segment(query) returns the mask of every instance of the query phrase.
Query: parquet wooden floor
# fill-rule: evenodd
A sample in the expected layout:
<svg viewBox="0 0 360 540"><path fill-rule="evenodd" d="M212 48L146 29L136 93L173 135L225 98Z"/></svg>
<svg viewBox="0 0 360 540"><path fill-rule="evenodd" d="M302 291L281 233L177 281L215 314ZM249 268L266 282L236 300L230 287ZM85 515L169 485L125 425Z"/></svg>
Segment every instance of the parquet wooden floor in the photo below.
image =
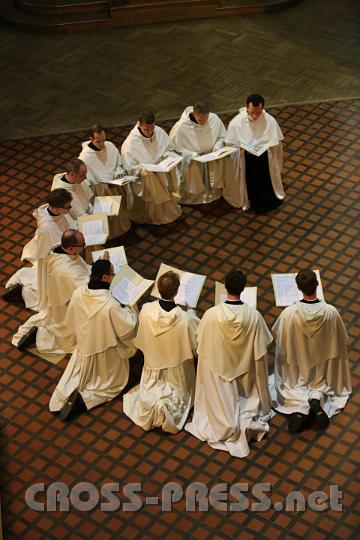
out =
<svg viewBox="0 0 360 540"><path fill-rule="evenodd" d="M294 6L279 12L186 22L68 34L33 34L1 26L1 70L3 82L0 91L2 129L0 135L2 139L84 129L96 121L109 126L131 124L143 108L153 109L160 120L179 116L185 106L200 99L209 101L214 111L234 111L242 105L247 95L256 91L264 95L268 105L356 97L360 96L358 24L359 0L304 0Z"/></svg>
<svg viewBox="0 0 360 540"><path fill-rule="evenodd" d="M306 431L296 437L286 430L287 420L279 414L271 421L271 431L263 441L253 445L249 457L241 460L211 448L183 431L175 436L156 431L145 432L133 425L123 413L121 397L82 416L65 426L47 411L49 399L67 360L55 366L27 353L22 353L10 345L11 335L29 313L19 305L2 303L0 331L1 369L1 429L2 503L5 540L149 540L160 538L172 540L212 539L271 540L354 540L359 530L359 420L360 404L358 263L359 247L359 162L360 102L354 100L272 108L285 134L284 175L287 197L283 205L275 211L259 216L231 208L223 199L204 207L184 207L184 218L169 226L135 226L124 240L128 261L143 277L154 278L161 260L188 271L205 273L208 277L199 304L199 315L214 303L214 280L222 280L226 271L239 266L248 274L249 285L258 285L258 307L270 328L280 312L275 306L269 273L295 271L304 265L319 268L327 301L337 306L345 322L350 338L349 346L354 392L344 411L332 419L326 432ZM2 152L6 168L3 188L0 275L1 284L19 267L22 246L32 235L34 228L31 211L43 201L54 173L63 170L63 164L78 151L85 132L77 132L5 141ZM44 512L29 508L24 499L26 490L34 484L44 483L44 492L55 480L72 488L80 482L92 482L98 491L108 482L119 483L119 499L124 502L123 486L130 482L141 483L141 509L135 512L119 509L107 513L97 504L92 511L81 511L72 499L69 509L65 506ZM249 508L235 511L216 509L210 501L208 510L186 510L185 497L174 503L171 511L161 511L161 502L151 505L144 497L161 497L164 484L176 481L184 491L195 480L209 489L220 483L226 483L227 489L241 482L251 504L257 501L252 489L259 482L271 485L270 507L262 512ZM281 510L275 503L283 503L290 492L297 490L307 499L316 489L330 495L330 486L339 486L342 510L327 505L319 512L307 505L305 509ZM109 139L120 145L128 131L127 127L109 129ZM141 360L136 356L131 363L131 386L140 378ZM47 503L43 492L35 498L40 503ZM173 121L167 121L162 124L167 130Z"/></svg>

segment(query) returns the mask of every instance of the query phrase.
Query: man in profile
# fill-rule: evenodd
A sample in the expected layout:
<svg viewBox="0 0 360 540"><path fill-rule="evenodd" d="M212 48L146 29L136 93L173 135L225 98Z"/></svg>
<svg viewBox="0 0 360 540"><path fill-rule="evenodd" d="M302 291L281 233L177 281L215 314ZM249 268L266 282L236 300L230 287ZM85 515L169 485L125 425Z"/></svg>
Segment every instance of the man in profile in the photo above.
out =
<svg viewBox="0 0 360 540"><path fill-rule="evenodd" d="M74 351L70 360L50 400L49 407L51 412L58 413L61 420L67 421L80 413L91 409L116 397L126 385L129 377L129 359L136 351L133 340L135 336L137 323L137 308L123 307L111 296L110 285L114 275L114 268L110 261L102 259L92 263L90 280L78 288L74 293L67 311L64 324L64 335L68 351Z"/></svg>
<svg viewBox="0 0 360 540"><path fill-rule="evenodd" d="M288 426L289 432L298 433L310 427L326 429L329 424L329 418L343 409L351 393L351 379L346 345L348 338L342 319L335 307L317 298L317 290L318 282L315 272L309 269L303 269L296 276L297 287L303 293L303 299L285 308L273 326L273 330L277 336L276 343L275 371L271 386L271 392L278 411L290 415Z"/></svg>
<svg viewBox="0 0 360 540"><path fill-rule="evenodd" d="M259 214L276 208L280 206L285 196L281 178L282 164L282 143L283 135L276 119L264 110L264 98L258 94L251 94L246 101L246 106L241 108L239 114L230 121L225 139L227 143L240 147L240 158L237 164L235 160L238 183L238 206L245 210L249 208ZM254 155L254 149L262 148L268 148L259 155Z"/></svg>
<svg viewBox="0 0 360 540"><path fill-rule="evenodd" d="M72 206L69 213L75 219L84 214L90 213L92 207L90 202L93 196L91 189L88 186L86 182L87 174L87 168L85 164L82 160L76 158L69 161L65 166L66 172L59 173L54 176L51 189L52 191L59 188L65 189L72 194Z"/></svg>
<svg viewBox="0 0 360 540"><path fill-rule="evenodd" d="M224 162L220 159L205 163L201 163L191 159L200 154L205 154L219 149L223 146L226 133L225 126L217 114L211 112L208 103L199 101L193 106L186 107L180 118L170 131L170 137L184 157L181 167L180 182L180 203L187 204L199 204L208 203L220 198L224 180Z"/></svg>
<svg viewBox="0 0 360 540"><path fill-rule="evenodd" d="M193 403L195 384L195 375L193 357L196 345L196 332L199 321L194 311L190 309L186 312L180 307L176 305L174 299L178 292L180 282L179 275L170 270L159 277L157 284L161 299L153 302L144 304L140 312L138 333L135 342L136 347L144 353L144 364L140 384L123 396L123 409L125 414L136 424L145 430L160 428L167 432L176 433L182 429Z"/></svg>
<svg viewBox="0 0 360 540"><path fill-rule="evenodd" d="M271 417L271 401L268 386L268 369L267 346L272 342L272 337L260 313L254 308L242 302L240 296L246 285L246 276L240 271L232 271L225 276L225 284L227 296L225 301L207 310L200 321L198 332L198 362L193 420L184 428L199 439L208 443L213 448L228 451L232 456L242 458L250 453L249 441L253 438L259 442L269 430L268 422Z"/></svg>
<svg viewBox="0 0 360 540"><path fill-rule="evenodd" d="M138 223L146 223L159 225L173 222L181 216L181 209L172 193L177 191L176 167L168 173L160 172L152 172L145 169L141 164L158 164L163 158L172 156L177 157L174 145L165 131L155 124L155 115L148 110L139 115L139 120L129 134L122 145L121 152L127 170L134 174L140 174L140 180L134 188L135 194L134 207L130 215L131 219Z"/></svg>

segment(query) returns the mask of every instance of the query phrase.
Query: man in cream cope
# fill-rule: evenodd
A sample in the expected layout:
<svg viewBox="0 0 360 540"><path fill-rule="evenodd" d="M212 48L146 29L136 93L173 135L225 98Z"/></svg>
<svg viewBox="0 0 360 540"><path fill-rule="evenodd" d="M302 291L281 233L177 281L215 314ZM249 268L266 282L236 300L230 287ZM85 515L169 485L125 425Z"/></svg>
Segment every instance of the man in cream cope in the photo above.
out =
<svg viewBox="0 0 360 540"><path fill-rule="evenodd" d="M79 159L72 159L65 165L66 172L56 174L53 179L51 190L61 188L70 192L72 196L72 206L69 213L75 219L84 214L90 213L92 208L91 201L93 194L86 181L87 173L87 168L84 162Z"/></svg>
<svg viewBox="0 0 360 540"><path fill-rule="evenodd" d="M245 210L249 208L259 214L278 207L284 198L285 194L281 180L282 162L282 143L283 135L276 119L264 110L264 98L257 94L251 94L246 101L246 107L241 108L239 114L230 121L225 139L227 144L232 144L236 146L241 146L238 162L234 161L235 169L234 173L237 177L237 181L233 184L228 196L224 191L223 195L226 199L230 197L229 203ZM258 156L253 154L251 149L265 148L269 144L268 149ZM237 193L237 204L234 189L235 185Z"/></svg>
<svg viewBox="0 0 360 540"><path fill-rule="evenodd" d="M216 114L211 112L208 104L204 102L198 102L193 106L186 107L181 117L171 130L170 137L185 159L181 162L180 199L180 203L189 204L200 204L207 203L220 198L224 177L224 164L222 159L205 163L201 163L192 159L195 155L208 153L219 149L223 146L226 133L225 125Z"/></svg>
<svg viewBox="0 0 360 540"><path fill-rule="evenodd" d="M351 379L346 345L348 338L342 319L335 307L317 298L316 290L318 283L315 272L309 269L303 269L296 275L297 288L303 293L303 299L285 308L273 326L273 331L277 334L276 347L275 372L271 386L271 392L278 411L290 415L288 427L289 431L295 433L310 427L325 429L329 423L329 418L338 413L345 405L351 393Z"/></svg>
<svg viewBox="0 0 360 540"><path fill-rule="evenodd" d="M193 403L195 383L195 376L193 358L196 331L199 321L193 309L185 311L175 304L174 299L178 291L180 283L178 274L170 271L159 277L157 284L161 300L149 303L143 305L139 318L139 328L135 344L144 354L144 364L140 384L125 395L123 399L123 411L134 423L147 430L157 427L171 433L175 433L182 429Z"/></svg>
<svg viewBox="0 0 360 540"><path fill-rule="evenodd" d="M199 439L207 442L213 448L228 451L232 456L242 458L250 453L249 442L251 438L260 441L269 430L268 422L271 417L271 401L268 386L268 370L267 347L272 342L272 337L260 313L254 308L242 302L240 296L246 284L246 278L241 271L232 271L225 277L225 287L227 291L227 301L207 310L200 322L198 333L198 363L193 420L184 428Z"/></svg>
<svg viewBox="0 0 360 540"><path fill-rule="evenodd" d="M114 275L114 268L110 261L101 259L93 263L89 282L79 287L73 294L64 322L66 339L69 351L74 350L70 360L50 400L49 407L51 412L58 413L61 420L67 421L83 411L89 410L116 397L127 384L129 373L129 357L133 356L136 350L133 341L136 332L137 308L122 307L120 303L113 298L109 288Z"/></svg>
<svg viewBox="0 0 360 540"><path fill-rule="evenodd" d="M132 220L138 223L146 223L159 225L172 222L181 216L181 209L172 193L177 191L176 167L168 173L162 172L152 172L145 169L141 164L158 164L163 158L172 156L177 157L174 145L165 131L155 124L155 115L148 110L140 114L138 121L122 145L121 152L126 168L133 174L140 174L140 180L134 188L135 193L134 206L130 216Z"/></svg>

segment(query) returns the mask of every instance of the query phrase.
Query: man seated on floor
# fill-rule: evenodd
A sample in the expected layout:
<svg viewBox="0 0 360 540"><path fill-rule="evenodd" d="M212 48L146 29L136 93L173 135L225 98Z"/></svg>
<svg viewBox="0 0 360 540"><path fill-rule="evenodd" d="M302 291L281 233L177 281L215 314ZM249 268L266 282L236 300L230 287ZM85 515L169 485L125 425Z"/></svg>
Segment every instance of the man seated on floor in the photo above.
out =
<svg viewBox="0 0 360 540"><path fill-rule="evenodd" d="M92 206L90 202L93 196L92 192L86 182L87 174L87 168L85 164L82 160L76 158L69 161L65 167L67 171L55 175L53 179L51 190L61 188L70 192L72 196L72 206L69 213L75 219L84 214L90 213Z"/></svg>
<svg viewBox="0 0 360 540"><path fill-rule="evenodd" d="M200 322L198 333L198 361L194 413L192 421L185 426L186 430L201 440L206 441L213 448L228 451L232 456L242 458L250 453L249 442L252 437L259 442L269 430L268 422L271 417L271 401L268 386L268 369L267 346L272 342L272 337L263 318L257 310L241 301L240 296L246 284L246 276L240 271L232 271L225 276L225 286L227 293L226 301L207 310Z"/></svg>
<svg viewBox="0 0 360 540"><path fill-rule="evenodd" d="M208 103L198 101L194 106L187 106L179 120L170 131L170 138L185 157L181 165L180 194L180 203L187 204L201 204L211 202L221 197L221 190L224 178L224 164L222 159L206 163L202 163L190 159L199 154L205 154L219 149L223 146L226 133L225 125L216 114L211 112Z"/></svg>
<svg viewBox="0 0 360 540"><path fill-rule="evenodd" d="M275 373L271 380L271 392L278 411L290 415L288 427L290 432L296 433L310 427L326 429L330 418L344 408L351 393L351 381L346 344L348 340L346 330L340 315L334 306L318 299L316 292L318 284L316 273L309 269L303 269L296 276L297 287L303 293L303 300L296 302L285 309L274 324L273 329L277 336L276 344Z"/></svg>
<svg viewBox="0 0 360 540"><path fill-rule="evenodd" d="M175 167L168 173L147 171L141 164L158 164L164 157L177 156L174 145L165 131L155 124L155 117L152 112L146 111L139 115L139 120L122 145L121 152L126 168L133 174L140 174L140 180L134 187L135 196L133 208L130 215L131 220L138 223L146 223L159 225L172 222L181 216L182 211L172 193L178 191Z"/></svg>
<svg viewBox="0 0 360 540"><path fill-rule="evenodd" d="M252 94L247 98L245 107L240 108L240 113L230 121L225 139L227 144L246 145L249 149L240 148L240 155L233 161L235 169L233 173L238 180L233 183L232 187L237 189L225 189L223 193L224 198L232 205L240 207L244 210L250 208L259 214L276 208L280 206L285 196L281 178L282 164L282 143L283 135L276 119L264 110L264 98L258 94ZM250 149L259 149L263 145L272 145L260 155L254 155Z"/></svg>
<svg viewBox="0 0 360 540"><path fill-rule="evenodd" d="M46 269L46 293L39 312L31 317L21 326L13 338L12 343L22 350L36 345L37 350L41 353L50 353L63 354L65 345L63 338L63 322L72 295L75 289L88 280L89 272L89 267L80 255L85 245L84 235L76 230L71 229L64 232L61 239L61 245L54 247L44 261L44 265Z"/></svg>
<svg viewBox="0 0 360 540"><path fill-rule="evenodd" d="M37 227L33 239L24 246L21 258L22 261L28 261L32 263L33 267L23 267L14 274L6 284L7 291L3 294L3 299L7 301L13 301L21 298L25 301L25 306L36 311L40 309L41 300L46 291L44 287L46 277L45 272L44 260L52 247L60 242L62 234L66 229L75 228L76 224L69 214L72 206L72 194L63 189L56 189L48 194L47 198L47 202L34 211L33 215L37 221Z"/></svg>
<svg viewBox="0 0 360 540"><path fill-rule="evenodd" d="M126 175L121 156L117 147L110 141L106 140L106 133L103 127L98 124L93 124L90 129L90 139L82 143L82 150L78 157L87 165L87 182L90 186L95 196L122 196L119 215L115 216L109 216L109 240L123 235L130 230L131 224L129 217L129 211L133 208L134 198L131 184L126 184L122 186L116 184L112 185L102 181L110 181L116 178L120 178Z"/></svg>
<svg viewBox="0 0 360 540"><path fill-rule="evenodd" d="M78 288L73 295L65 317L65 331L64 336L68 344L68 351L75 350L50 400L49 407L51 412L58 413L61 420L66 421L80 413L93 408L118 396L127 383L129 375L129 358L135 354L134 338L136 333L137 319L137 308L122 307L120 303L113 298L109 288L114 275L114 268L109 260L98 260L92 265L89 283Z"/></svg>
<svg viewBox="0 0 360 540"><path fill-rule="evenodd" d="M185 311L174 303L174 299L177 294L180 284L179 275L170 270L159 277L157 284L162 300L144 304L140 312L138 333L135 342L136 347L144 353L144 364L140 384L128 392L123 398L123 411L133 422L145 430L160 428L167 432L175 433L182 429L193 403L195 384L195 374L193 360L193 356L195 348L196 332L199 321L194 310Z"/></svg>

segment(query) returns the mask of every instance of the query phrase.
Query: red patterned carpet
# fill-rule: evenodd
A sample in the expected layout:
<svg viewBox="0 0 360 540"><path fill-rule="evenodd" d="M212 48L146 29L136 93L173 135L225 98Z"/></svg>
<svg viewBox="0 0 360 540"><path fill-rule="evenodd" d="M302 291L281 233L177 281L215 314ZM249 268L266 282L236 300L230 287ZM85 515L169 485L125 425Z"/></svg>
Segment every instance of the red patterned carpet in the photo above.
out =
<svg viewBox="0 0 360 540"><path fill-rule="evenodd" d="M1 303L1 346L2 515L5 540L145 539L158 538L203 540L213 538L324 540L354 539L359 531L360 511L357 505L359 490L359 382L358 299L359 195L358 191L360 104L356 101L342 101L272 109L285 133L284 180L288 198L278 210L261 216L231 208L224 200L199 208L184 207L183 219L170 226L134 226L124 240L128 260L131 266L145 277L154 278L161 261L191 272L200 272L208 276L199 304L199 314L214 303L214 280L222 280L226 272L236 267L246 271L249 285L258 285L258 307L270 327L280 312L274 305L270 273L294 271L305 265L320 269L326 300L338 306L347 327L354 391L346 409L332 420L327 432L306 431L297 436L287 433L285 416L277 415L271 422L271 431L263 441L254 445L248 458L240 460L210 448L184 431L175 436L156 431L146 433L132 424L122 412L121 398L83 415L67 426L49 413L47 407L50 395L66 363L64 359L56 367L28 353L23 354L10 345L11 337L17 327L30 314L20 305ZM5 160L3 180L1 284L19 267L22 247L34 232L33 209L43 202L54 173L62 170L65 162L79 153L83 132L4 142L1 153ZM193 482L202 482L207 493L217 484L227 483L227 493L237 483L247 484L250 505L256 502L255 483L271 484L270 506L267 510L215 508L213 499L203 498L201 510L191 511ZM120 483L119 500L125 501L124 484L141 483L141 509L105 511L98 503L92 511L81 511L75 497L78 482L91 482L95 487L95 496L109 482ZM298 489L306 500L317 489L329 495L332 484L342 491L342 512L328 502L322 512L308 507L302 511L280 510L274 503L283 503L290 492ZM68 512L65 498L57 511L40 511L29 508L25 501L25 491L35 483L44 483L44 492L35 496L38 502L46 502L46 491L52 482L63 482L73 491ZM167 482L174 482L185 492L188 487L187 508L185 495L168 510L160 504L167 498L162 491ZM108 138L120 146L130 127L108 129ZM141 359L136 357L132 363L130 386L138 381L141 370Z"/></svg>

